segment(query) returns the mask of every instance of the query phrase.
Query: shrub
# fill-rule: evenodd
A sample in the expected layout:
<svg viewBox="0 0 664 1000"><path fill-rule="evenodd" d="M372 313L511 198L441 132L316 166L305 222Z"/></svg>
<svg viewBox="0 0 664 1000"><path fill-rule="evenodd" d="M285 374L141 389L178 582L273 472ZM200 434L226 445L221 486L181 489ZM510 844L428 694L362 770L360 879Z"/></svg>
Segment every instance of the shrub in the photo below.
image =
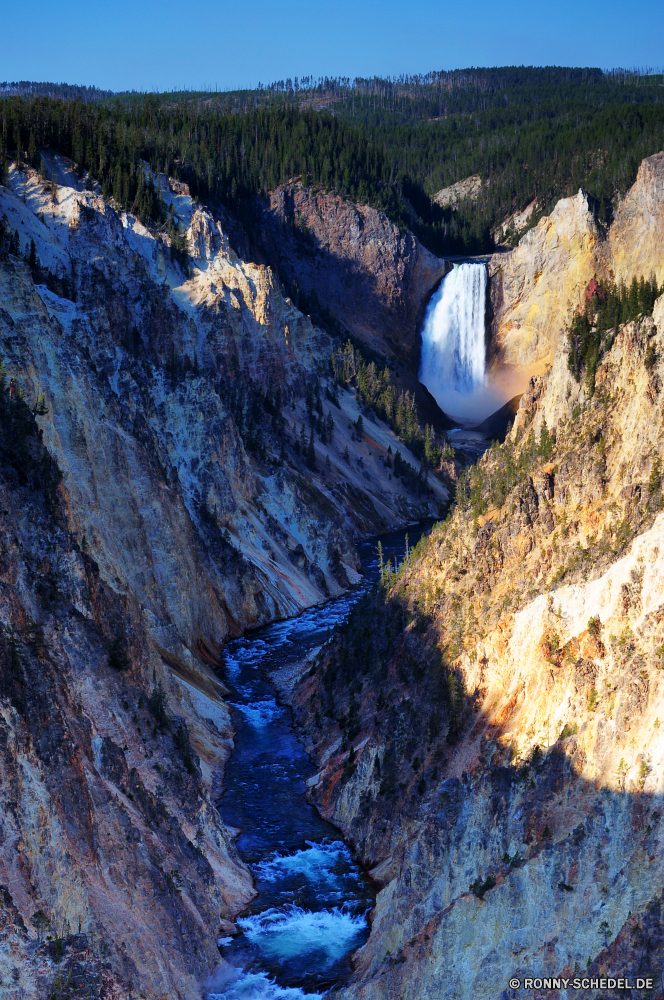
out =
<svg viewBox="0 0 664 1000"><path fill-rule="evenodd" d="M496 886L496 879L490 875L483 881L478 878L470 885L470 891L482 900L486 892Z"/></svg>
<svg viewBox="0 0 664 1000"><path fill-rule="evenodd" d="M173 738L175 746L182 760L186 770L190 774L194 774L196 769L190 742L189 733L185 723L181 722L176 731Z"/></svg>
<svg viewBox="0 0 664 1000"><path fill-rule="evenodd" d="M166 729L170 721L167 709L167 700L160 682L153 690L148 699L148 707L155 721L156 727L162 731Z"/></svg>

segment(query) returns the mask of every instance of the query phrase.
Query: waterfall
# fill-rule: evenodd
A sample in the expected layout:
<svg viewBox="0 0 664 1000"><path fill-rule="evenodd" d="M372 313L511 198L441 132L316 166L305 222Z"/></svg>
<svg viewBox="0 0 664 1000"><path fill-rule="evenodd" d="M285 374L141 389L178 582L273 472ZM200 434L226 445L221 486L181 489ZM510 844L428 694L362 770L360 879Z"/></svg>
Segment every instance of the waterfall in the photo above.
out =
<svg viewBox="0 0 664 1000"><path fill-rule="evenodd" d="M479 402L485 382L485 300L487 280L486 266L482 264L462 263L447 274L427 307L422 333L422 348L419 378L445 411L467 418L476 416L487 407Z"/></svg>

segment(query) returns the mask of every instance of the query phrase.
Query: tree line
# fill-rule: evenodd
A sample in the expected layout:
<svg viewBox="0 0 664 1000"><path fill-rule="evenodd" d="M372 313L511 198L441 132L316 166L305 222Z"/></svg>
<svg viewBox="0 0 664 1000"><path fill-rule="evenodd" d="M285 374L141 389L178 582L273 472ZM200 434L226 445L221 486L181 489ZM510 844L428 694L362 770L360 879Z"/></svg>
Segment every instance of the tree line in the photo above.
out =
<svg viewBox="0 0 664 1000"><path fill-rule="evenodd" d="M188 183L193 196L223 203L242 216L250 213L257 197L298 175L308 183L381 209L402 228L410 228L428 248L441 255L489 252L495 246L491 231L511 213L537 200L533 222L560 198L583 187L593 195L599 220L610 221L614 196L630 187L642 158L664 148L664 88L659 77L604 73L595 69L521 68L465 71L392 81L325 81L310 89L264 88L239 105L229 95L135 94L90 101L86 96L67 101L36 94L0 98L0 157L5 165L16 156L39 169L41 148L52 148L71 158L81 173L87 170L108 197L147 219L163 218L163 208L144 165ZM484 181L479 199L443 209L432 200L436 191L475 173Z"/></svg>

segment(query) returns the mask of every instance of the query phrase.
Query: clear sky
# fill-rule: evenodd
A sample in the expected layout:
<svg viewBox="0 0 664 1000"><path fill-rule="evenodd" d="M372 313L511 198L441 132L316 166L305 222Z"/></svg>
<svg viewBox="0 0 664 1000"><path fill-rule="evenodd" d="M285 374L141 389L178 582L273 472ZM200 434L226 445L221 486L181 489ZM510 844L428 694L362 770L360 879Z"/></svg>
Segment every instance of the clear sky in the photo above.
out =
<svg viewBox="0 0 664 1000"><path fill-rule="evenodd" d="M664 65L664 0L557 0L445 2L429 0L334 0L284 0L280 3L265 0L182 2L171 0L73 0L62 6L48 0L32 0L28 3L0 0L0 80L27 80L93 84L106 89L167 90L184 86L226 89L304 75L358 76L393 75L477 66L514 65L584 65L627 68Z"/></svg>

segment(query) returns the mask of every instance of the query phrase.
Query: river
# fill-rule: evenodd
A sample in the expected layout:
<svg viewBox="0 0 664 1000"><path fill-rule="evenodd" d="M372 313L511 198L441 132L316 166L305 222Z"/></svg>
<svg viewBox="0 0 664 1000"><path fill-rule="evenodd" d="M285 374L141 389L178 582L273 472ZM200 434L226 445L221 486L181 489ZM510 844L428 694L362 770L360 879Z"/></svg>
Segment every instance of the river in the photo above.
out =
<svg viewBox="0 0 664 1000"><path fill-rule="evenodd" d="M267 626L227 645L225 655L227 682L230 687L236 746L225 770L225 793L218 805L225 823L241 830L236 841L239 854L250 867L258 894L237 922L241 935L220 939L220 950L225 960L209 987L208 1000L316 1000L349 977L351 953L366 941L369 931L367 918L376 898L372 885L341 838L338 830L322 819L305 798L306 781L316 770L294 732L290 709L278 704L270 672L305 657L324 642L334 627L344 622L353 603L378 578L376 540L358 546L365 574L363 583L344 595L287 620ZM385 559L403 559L408 533L411 547L430 526L420 526L381 537Z"/></svg>

